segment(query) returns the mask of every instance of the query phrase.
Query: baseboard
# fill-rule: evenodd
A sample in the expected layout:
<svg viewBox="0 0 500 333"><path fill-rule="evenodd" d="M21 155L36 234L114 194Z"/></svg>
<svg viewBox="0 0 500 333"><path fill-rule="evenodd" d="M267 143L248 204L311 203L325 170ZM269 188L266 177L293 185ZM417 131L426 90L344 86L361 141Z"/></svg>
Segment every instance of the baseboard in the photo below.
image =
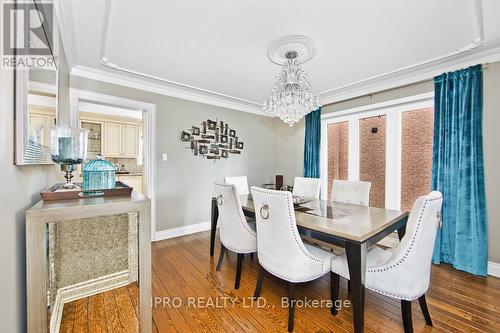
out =
<svg viewBox="0 0 500 333"><path fill-rule="evenodd" d="M129 271L122 271L95 279L62 288L58 290L52 311L51 310L50 328L50 332L59 332L63 312L64 304L78 299L90 296L120 287L124 286L130 283L129 279L130 277Z"/></svg>
<svg viewBox="0 0 500 333"><path fill-rule="evenodd" d="M494 262L488 261L488 275L494 276L496 277L500 277L500 263L496 263Z"/></svg>
<svg viewBox="0 0 500 333"><path fill-rule="evenodd" d="M210 221L206 221L208 222L204 222L178 227L169 229L155 232L155 241L158 241L178 237L195 233L210 230L211 225Z"/></svg>

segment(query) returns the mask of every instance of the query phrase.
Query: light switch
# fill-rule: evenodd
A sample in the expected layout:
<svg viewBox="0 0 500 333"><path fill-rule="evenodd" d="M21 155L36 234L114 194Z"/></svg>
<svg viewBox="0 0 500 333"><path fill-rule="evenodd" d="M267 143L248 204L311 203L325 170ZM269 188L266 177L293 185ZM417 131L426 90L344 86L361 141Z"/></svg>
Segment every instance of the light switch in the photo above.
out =
<svg viewBox="0 0 500 333"><path fill-rule="evenodd" d="M162 153L162 161L167 161L167 153Z"/></svg>

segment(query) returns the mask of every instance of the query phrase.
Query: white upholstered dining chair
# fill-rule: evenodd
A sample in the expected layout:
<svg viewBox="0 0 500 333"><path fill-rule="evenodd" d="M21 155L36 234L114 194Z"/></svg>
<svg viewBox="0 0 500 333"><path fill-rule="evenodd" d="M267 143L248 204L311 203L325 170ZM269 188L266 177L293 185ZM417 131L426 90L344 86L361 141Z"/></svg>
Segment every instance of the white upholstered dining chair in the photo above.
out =
<svg viewBox="0 0 500 333"><path fill-rule="evenodd" d="M436 234L441 220L441 209L443 200L441 192L434 191L417 199L410 213L406 228L406 233L397 247L390 251L375 247L369 248L366 259L365 287L385 296L401 300L401 306L405 333L413 332L412 324L411 305L412 300L418 299L427 325L432 326L432 321L426 303L425 294L429 287L430 279L431 262ZM349 272L345 253L332 259L332 272L336 273L333 294L333 298L338 299L339 275L349 279ZM337 314L333 310L331 314Z"/></svg>
<svg viewBox="0 0 500 333"><path fill-rule="evenodd" d="M248 185L247 176L234 176L232 177L225 177L224 179L226 184L232 184L236 185L237 193L240 195L248 195L249 193L249 189Z"/></svg>
<svg viewBox="0 0 500 333"><path fill-rule="evenodd" d="M257 244L256 233L249 225L243 213L242 208L237 190L235 184L225 184L215 183L215 193L217 200L219 214L218 219L218 223L220 230L221 249L219 259L216 270L220 270L224 257L226 251L229 250L237 254L237 267L235 283L235 289L239 289L241 274L241 268L244 254L257 252Z"/></svg>
<svg viewBox="0 0 500 333"><path fill-rule="evenodd" d="M316 199L319 199L320 195L320 191L321 179L317 178L295 177L294 181L293 190L293 195Z"/></svg>
<svg viewBox="0 0 500 333"><path fill-rule="evenodd" d="M287 191L278 191L252 187L251 191L254 203L257 226L257 250L259 265L259 274L254 296L255 298L259 297L265 271L289 283L289 309L288 332L293 331L294 321L294 311L295 285L298 283L312 281L329 273L333 255L328 251L303 243L300 237L296 223L292 194Z"/></svg>
<svg viewBox="0 0 500 333"><path fill-rule="evenodd" d="M365 181L356 181L338 180L334 180L332 188L332 201L360 205L369 206L369 197L371 186L371 182Z"/></svg>

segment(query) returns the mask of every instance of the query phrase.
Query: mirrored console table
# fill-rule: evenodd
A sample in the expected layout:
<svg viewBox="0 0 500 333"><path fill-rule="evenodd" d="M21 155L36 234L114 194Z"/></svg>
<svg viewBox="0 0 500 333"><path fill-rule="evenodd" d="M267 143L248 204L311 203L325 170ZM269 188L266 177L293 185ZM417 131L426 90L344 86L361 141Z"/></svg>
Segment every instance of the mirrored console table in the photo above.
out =
<svg viewBox="0 0 500 333"><path fill-rule="evenodd" d="M129 307L128 312L123 314L131 331L144 332L151 332L152 327L151 296L151 257L150 202L148 198L133 190L131 197L107 197L54 201L40 201L26 211L27 287L27 328L29 333L62 332L70 310L79 304L86 304L104 308L110 298L120 300L120 307Z"/></svg>

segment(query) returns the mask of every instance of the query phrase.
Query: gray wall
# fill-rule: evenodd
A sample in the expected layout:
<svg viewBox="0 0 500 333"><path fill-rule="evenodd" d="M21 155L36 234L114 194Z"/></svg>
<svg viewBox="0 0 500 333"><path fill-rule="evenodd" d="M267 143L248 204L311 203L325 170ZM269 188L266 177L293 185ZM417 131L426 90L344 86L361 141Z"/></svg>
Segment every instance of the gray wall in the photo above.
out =
<svg viewBox="0 0 500 333"><path fill-rule="evenodd" d="M292 127L285 124L278 118L274 118L274 129L275 135L274 139L275 163L275 174L280 174L284 176L284 185L293 185L294 176L303 176L303 158L304 140L305 122L303 118L299 123L297 123Z"/></svg>
<svg viewBox="0 0 500 333"><path fill-rule="evenodd" d="M0 69L0 175L2 175L2 184L0 194L0 212L2 219L2 230L0 234L2 273L0 277L0 332L25 332L26 328L25 235L25 210L36 202L40 200L39 192L48 186L64 180L61 173L56 165L34 166L15 166L13 150L14 144L14 92L13 71ZM68 117L69 71L63 51L59 61L60 70L58 74L60 87L59 92L60 102L58 106L59 120L66 121Z"/></svg>
<svg viewBox="0 0 500 333"><path fill-rule="evenodd" d="M156 196L157 210L157 231L180 226L209 221L210 217L210 207L209 202L213 192L213 182L222 181L224 176L248 175L249 185L259 185L272 181L274 174L274 143L273 119L261 116L160 95L72 76L71 87L149 102L157 105L157 166ZM180 141L180 131L199 124L208 118L223 120L236 130L239 138L246 144L241 155L231 155L229 159L215 162L193 156L190 150L185 148L187 144ZM165 151L168 155L168 162L161 161L161 155Z"/></svg>
<svg viewBox="0 0 500 333"><path fill-rule="evenodd" d="M500 133L498 129L500 122L500 61L489 65L484 71L483 143L484 147L486 192L489 229L489 261L500 263L500 243L493 240L500 235L500 188L500 154L498 148L500 140ZM279 119L275 119L275 133L276 169L277 173L284 174L288 183L293 175L298 175L302 174L304 129L303 121L291 128L282 123ZM322 107L322 113L330 113L357 107L433 91L433 80L424 82L353 99L347 100Z"/></svg>
<svg viewBox="0 0 500 333"><path fill-rule="evenodd" d="M2 229L0 234L2 273L0 277L0 332L24 332L26 317L25 268L25 209L40 199L39 192L48 185L60 180L56 165L40 166L14 166L13 161L14 134L13 129L14 120L13 115L14 106L13 101L13 71L0 70L0 175L2 175L2 182L0 194L0 209Z"/></svg>
<svg viewBox="0 0 500 333"><path fill-rule="evenodd" d="M322 108L322 114L336 112L357 107L383 102L405 97L411 96L424 93L432 92L434 89L432 80L419 83L385 91L344 101L328 105Z"/></svg>

